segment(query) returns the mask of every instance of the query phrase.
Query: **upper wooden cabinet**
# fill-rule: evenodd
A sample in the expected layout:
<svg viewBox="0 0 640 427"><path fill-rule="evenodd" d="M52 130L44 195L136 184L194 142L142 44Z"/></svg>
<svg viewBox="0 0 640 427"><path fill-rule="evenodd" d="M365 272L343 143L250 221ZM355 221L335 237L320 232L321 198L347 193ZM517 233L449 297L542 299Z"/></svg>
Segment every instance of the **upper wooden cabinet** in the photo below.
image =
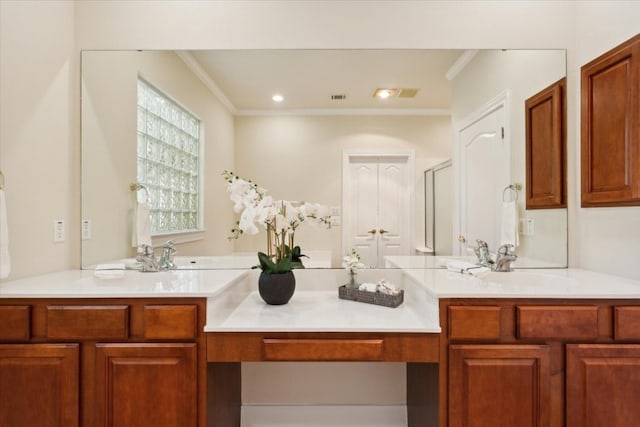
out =
<svg viewBox="0 0 640 427"><path fill-rule="evenodd" d="M566 160L565 103L565 94L566 80L564 78L525 100L526 144L526 209L537 209L566 208L566 175L565 168Z"/></svg>
<svg viewBox="0 0 640 427"><path fill-rule="evenodd" d="M581 69L581 191L583 207L640 205L640 33L631 39L585 65Z"/></svg>

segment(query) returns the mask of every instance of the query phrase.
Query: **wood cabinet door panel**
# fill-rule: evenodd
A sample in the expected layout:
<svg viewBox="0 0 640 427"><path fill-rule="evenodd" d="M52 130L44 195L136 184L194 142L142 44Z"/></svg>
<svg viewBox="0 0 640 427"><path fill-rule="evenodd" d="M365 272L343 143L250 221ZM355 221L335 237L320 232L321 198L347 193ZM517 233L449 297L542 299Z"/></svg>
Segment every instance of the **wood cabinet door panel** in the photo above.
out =
<svg viewBox="0 0 640 427"><path fill-rule="evenodd" d="M517 334L519 338L526 339L594 339L598 337L598 306L517 306Z"/></svg>
<svg viewBox="0 0 640 427"><path fill-rule="evenodd" d="M614 338L617 340L640 340L640 306L629 306L625 307L614 307Z"/></svg>
<svg viewBox="0 0 640 427"><path fill-rule="evenodd" d="M97 401L95 406L99 425L107 427L143 427L152 426L175 427L196 427L198 422L197 375L197 345L192 343L172 344L96 344L96 387Z"/></svg>
<svg viewBox="0 0 640 427"><path fill-rule="evenodd" d="M0 427L23 427L27 426L50 427L75 427L79 425L79 346L75 344L2 344L0 348Z"/></svg>
<svg viewBox="0 0 640 427"><path fill-rule="evenodd" d="M583 207L636 205L640 205L640 107L640 34L585 65L581 69L581 187Z"/></svg>
<svg viewBox="0 0 640 427"><path fill-rule="evenodd" d="M553 208L566 208L565 193L565 154L566 150L564 113L565 107L564 95L565 89L565 79L561 79L525 101L526 127L526 209Z"/></svg>
<svg viewBox="0 0 640 427"><path fill-rule="evenodd" d="M0 306L0 341L25 341L30 339L30 307L27 305L14 305L10 306Z"/></svg>
<svg viewBox="0 0 640 427"><path fill-rule="evenodd" d="M449 427L536 427L549 426L550 420L550 351L547 346L515 345L451 345L449 355Z"/></svg>
<svg viewBox="0 0 640 427"><path fill-rule="evenodd" d="M638 402L640 395L640 345L581 345L567 345L566 358L567 367L566 384L567 425L573 427L592 427L609 426L622 427L638 425L640 418L640 406Z"/></svg>
<svg viewBox="0 0 640 427"><path fill-rule="evenodd" d="M273 361L291 361L295 360L302 361L382 361L384 355L383 351L384 339L368 340L362 339L263 339L264 360Z"/></svg>
<svg viewBox="0 0 640 427"><path fill-rule="evenodd" d="M500 307L496 306L450 306L448 310L449 319L448 320L450 340L500 340L500 326Z"/></svg>
<svg viewBox="0 0 640 427"><path fill-rule="evenodd" d="M197 336L197 305L148 305L144 307L144 337L148 339L191 339Z"/></svg>
<svg viewBox="0 0 640 427"><path fill-rule="evenodd" d="M129 309L128 305L116 306L85 306L65 305L57 306L51 305L46 307L46 337L54 339L124 339L128 338L128 319Z"/></svg>

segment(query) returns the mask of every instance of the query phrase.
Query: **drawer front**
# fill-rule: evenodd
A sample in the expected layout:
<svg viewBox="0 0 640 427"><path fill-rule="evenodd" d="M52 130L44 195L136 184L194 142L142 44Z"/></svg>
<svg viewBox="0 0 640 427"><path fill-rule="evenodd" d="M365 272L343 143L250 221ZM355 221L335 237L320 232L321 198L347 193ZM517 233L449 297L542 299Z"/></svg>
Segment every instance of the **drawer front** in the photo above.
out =
<svg viewBox="0 0 640 427"><path fill-rule="evenodd" d="M30 336L30 307L27 305L18 305L14 306L0 306L0 341L22 341L29 340Z"/></svg>
<svg viewBox="0 0 640 427"><path fill-rule="evenodd" d="M193 339L197 337L197 305L148 305L144 307L144 338L153 339Z"/></svg>
<svg viewBox="0 0 640 427"><path fill-rule="evenodd" d="M128 337L129 306L46 306L46 338L61 339L123 339Z"/></svg>
<svg viewBox="0 0 640 427"><path fill-rule="evenodd" d="M264 360L271 361L377 361L383 360L383 339L378 339L263 339Z"/></svg>
<svg viewBox="0 0 640 427"><path fill-rule="evenodd" d="M448 310L448 314L449 336L450 340L498 340L500 337L500 307L496 306L450 306Z"/></svg>
<svg viewBox="0 0 640 427"><path fill-rule="evenodd" d="M598 337L598 306L517 306L517 333L519 338L544 339L593 339Z"/></svg>
<svg viewBox="0 0 640 427"><path fill-rule="evenodd" d="M628 306L626 307L615 307L614 312L614 338L617 340L640 340L640 306Z"/></svg>

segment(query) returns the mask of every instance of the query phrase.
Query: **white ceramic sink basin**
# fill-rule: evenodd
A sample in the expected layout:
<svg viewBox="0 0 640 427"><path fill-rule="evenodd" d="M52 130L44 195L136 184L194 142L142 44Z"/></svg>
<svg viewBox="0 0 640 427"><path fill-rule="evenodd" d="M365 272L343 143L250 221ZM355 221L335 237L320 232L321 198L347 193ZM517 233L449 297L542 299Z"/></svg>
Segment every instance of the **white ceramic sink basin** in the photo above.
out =
<svg viewBox="0 0 640 427"><path fill-rule="evenodd" d="M566 270L558 270L556 272L552 271L538 272L534 270L526 271L498 272L489 272L476 277L483 282L495 284L502 286L525 288L552 288L565 289L577 285L576 279L566 277Z"/></svg>

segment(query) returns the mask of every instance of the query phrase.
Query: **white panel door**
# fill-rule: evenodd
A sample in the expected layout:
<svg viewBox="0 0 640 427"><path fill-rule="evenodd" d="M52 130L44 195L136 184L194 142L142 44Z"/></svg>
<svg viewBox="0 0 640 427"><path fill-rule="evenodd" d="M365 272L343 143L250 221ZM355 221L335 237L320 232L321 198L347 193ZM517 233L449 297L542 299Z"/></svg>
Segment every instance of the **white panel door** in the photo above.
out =
<svg viewBox="0 0 640 427"><path fill-rule="evenodd" d="M349 214L347 226L351 236L351 245L343 251L346 255L353 247L357 251L365 265L375 264L377 257L377 185L378 175L377 162L372 162L366 158L356 158L349 164L349 192L348 196Z"/></svg>
<svg viewBox="0 0 640 427"><path fill-rule="evenodd" d="M460 132L460 181L461 189L460 220L461 244L461 254L467 254L467 247L475 247L477 238L486 241L491 251L497 250L500 236L500 220L503 188L508 185L509 169L508 151L504 139L505 114L503 106L499 106L465 128Z"/></svg>
<svg viewBox="0 0 640 427"><path fill-rule="evenodd" d="M349 253L351 247L355 248L361 256L361 260L366 266L384 267L384 257L388 255L409 255L409 215L410 211L409 174L406 157L384 156L386 157L352 157L349 165L348 206L347 231L350 235L348 241L352 244L344 250Z"/></svg>

